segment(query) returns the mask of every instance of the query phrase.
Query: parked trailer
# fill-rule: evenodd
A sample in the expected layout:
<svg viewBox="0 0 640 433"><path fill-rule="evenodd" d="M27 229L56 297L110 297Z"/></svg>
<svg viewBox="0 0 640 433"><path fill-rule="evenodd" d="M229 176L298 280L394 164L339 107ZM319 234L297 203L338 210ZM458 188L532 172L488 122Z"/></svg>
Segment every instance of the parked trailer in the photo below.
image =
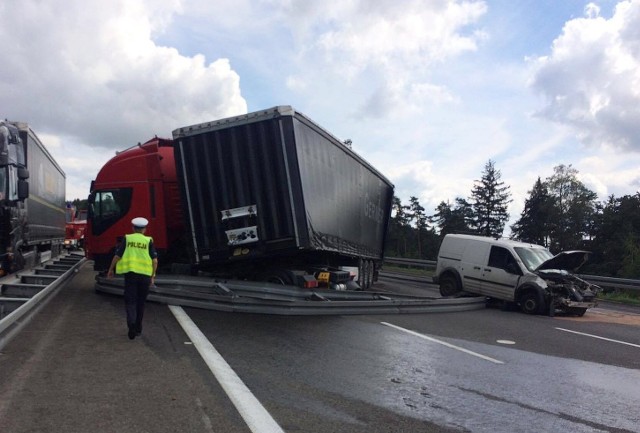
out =
<svg viewBox="0 0 640 433"><path fill-rule="evenodd" d="M202 271L229 278L257 280L312 287L319 283L338 289L355 288L348 268L358 269L360 287L369 289L381 265L393 194L393 185L384 176L338 139L304 115L286 105L241 116L179 128L173 132L173 141L155 139L119 154L104 166L92 186L87 248L103 271L108 265L117 236L127 232L130 219L140 215L150 216L149 231L158 247L172 252L185 251L191 265ZM104 204L109 197L118 202L118 212L107 217ZM172 231L161 230L169 222L175 225Z"/></svg>
<svg viewBox="0 0 640 433"><path fill-rule="evenodd" d="M0 275L8 274L24 268L31 268L37 264L59 254L65 235L65 174L29 126L22 122L0 121Z"/></svg>

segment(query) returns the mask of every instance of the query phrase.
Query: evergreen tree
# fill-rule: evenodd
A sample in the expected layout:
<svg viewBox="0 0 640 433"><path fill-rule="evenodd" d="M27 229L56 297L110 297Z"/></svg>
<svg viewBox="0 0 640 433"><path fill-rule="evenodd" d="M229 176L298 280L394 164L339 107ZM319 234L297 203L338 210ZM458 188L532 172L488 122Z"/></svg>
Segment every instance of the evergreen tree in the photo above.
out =
<svg viewBox="0 0 640 433"><path fill-rule="evenodd" d="M623 247L624 249L624 255L622 261L622 266L619 272L619 276L625 278L632 278L636 279L640 277L640 237L634 233L627 233Z"/></svg>
<svg viewBox="0 0 640 433"><path fill-rule="evenodd" d="M585 238L589 235L589 230L595 214L595 201L598 195L586 187L577 177L578 171L570 166L560 165L553 168L555 173L546 180L549 192L553 199L554 203L550 228L551 242L549 246L552 250L557 252L565 250L583 248Z"/></svg>
<svg viewBox="0 0 640 433"><path fill-rule="evenodd" d="M441 238L450 233L470 233L472 230L469 225L470 221L472 220L473 210L470 204L465 200L461 198L455 198L456 205L453 209L451 203L442 201L436 208L436 213L429 220L438 227L438 231Z"/></svg>
<svg viewBox="0 0 640 433"><path fill-rule="evenodd" d="M500 237L503 233L506 222L509 218L509 213L507 212L508 204L512 201L510 198L509 186L505 186L501 179L501 175L500 171L496 169L493 161L489 160L485 166L481 179L475 181L470 200L473 208L474 216L473 226L478 233L483 236Z"/></svg>
<svg viewBox="0 0 640 433"><path fill-rule="evenodd" d="M631 278L638 278L639 274L634 275L634 267L638 265L640 261L634 246L640 246L640 192L632 196L628 195L618 198L611 195L605 203L595 205L597 210L594 227L590 230L593 238L589 249L594 253L589 265L590 272L598 275Z"/></svg>
<svg viewBox="0 0 640 433"><path fill-rule="evenodd" d="M550 195L546 184L544 184L539 176L533 187L529 192L529 198L525 199L525 204L520 219L511 226L512 233L511 237L520 241L534 243L539 245L548 246L549 240L551 217L553 213L553 201Z"/></svg>
<svg viewBox="0 0 640 433"><path fill-rule="evenodd" d="M420 259L423 255L423 248L422 241L428 228L428 218L425 213L425 209L421 206L417 197L411 195L409 208L411 219L414 221L417 233L416 232L417 240L417 248L418 256Z"/></svg>
<svg viewBox="0 0 640 433"><path fill-rule="evenodd" d="M392 255L403 257L407 255L407 238L411 228L410 223L411 218L408 212L409 206L403 205L398 197L394 196L392 200L392 215L390 221L390 227L389 242L387 250ZM392 250L392 242L395 249L395 251Z"/></svg>

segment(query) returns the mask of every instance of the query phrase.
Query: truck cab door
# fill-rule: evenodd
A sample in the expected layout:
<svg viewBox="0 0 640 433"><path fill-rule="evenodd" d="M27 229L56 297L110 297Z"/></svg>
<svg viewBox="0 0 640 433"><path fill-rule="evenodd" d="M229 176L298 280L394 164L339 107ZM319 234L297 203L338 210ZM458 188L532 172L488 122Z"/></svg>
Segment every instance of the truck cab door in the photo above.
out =
<svg viewBox="0 0 640 433"><path fill-rule="evenodd" d="M516 260L513 255L508 249L498 246L491 246L490 252L486 264L482 270L482 282L480 291L483 295L501 300L514 301L515 290L522 272Z"/></svg>

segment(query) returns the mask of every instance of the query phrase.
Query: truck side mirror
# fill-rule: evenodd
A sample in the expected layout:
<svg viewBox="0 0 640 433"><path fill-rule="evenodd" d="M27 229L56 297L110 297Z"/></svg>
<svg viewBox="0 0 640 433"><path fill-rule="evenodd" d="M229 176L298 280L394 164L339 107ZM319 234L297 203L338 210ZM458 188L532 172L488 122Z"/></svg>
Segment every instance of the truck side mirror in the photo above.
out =
<svg viewBox="0 0 640 433"><path fill-rule="evenodd" d="M27 181L21 179L19 180L18 181L18 192L18 199L19 201L23 201L27 198L29 197L29 185Z"/></svg>
<svg viewBox="0 0 640 433"><path fill-rule="evenodd" d="M19 167L18 170L18 178L21 179L28 179L29 177L29 170L23 167Z"/></svg>

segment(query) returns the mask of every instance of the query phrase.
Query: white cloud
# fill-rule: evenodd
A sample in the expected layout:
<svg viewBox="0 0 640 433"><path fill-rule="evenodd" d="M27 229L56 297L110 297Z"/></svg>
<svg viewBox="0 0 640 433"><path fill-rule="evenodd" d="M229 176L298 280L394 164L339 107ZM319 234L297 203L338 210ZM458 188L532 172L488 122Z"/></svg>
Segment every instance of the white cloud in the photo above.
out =
<svg viewBox="0 0 640 433"><path fill-rule="evenodd" d="M532 84L535 89L546 97L546 105L539 114L548 119L571 126L582 141L591 146L613 146L622 150L640 150L640 0L631 0L618 3L611 19L601 18L599 8L594 4L589 4L585 10L586 17L567 22L560 36L554 41L551 54L537 59L537 69Z"/></svg>
<svg viewBox="0 0 640 433"><path fill-rule="evenodd" d="M0 104L11 117L30 122L36 131L50 132L75 138L92 145L116 148L160 134L169 135L172 129L189 122L205 121L246 111L246 104L240 93L239 77L231 68L228 59L219 59L208 63L202 55L184 57L175 49L155 45L151 37L166 27L173 13L180 12L180 3L176 1L117 0L106 2L92 2L81 0L42 2L31 0L13 0L3 5L3 17L25 17L29 19L7 19L0 28L2 67L0 71Z"/></svg>
<svg viewBox="0 0 640 433"><path fill-rule="evenodd" d="M228 59L205 59L204 55L183 56L174 48L159 46L152 40L169 26L174 15L182 12L181 0L116 0L108 1L68 0L62 1L10 0L1 2L0 11L5 18L0 29L0 56L3 60L0 70L0 103L4 117L28 122L54 154L67 173L69 197L74 198L82 191L88 191L90 181L108 158L103 151L96 151L96 147L122 149L157 135L169 137L173 128L246 112L248 107L240 92L239 77L233 70Z"/></svg>
<svg viewBox="0 0 640 433"><path fill-rule="evenodd" d="M383 118L390 114L404 113L405 108L418 104L424 104L427 97L435 95L438 101L452 101L456 99L445 87L431 82L429 75L433 66L463 53L475 51L485 35L481 30L468 30L487 10L486 3L479 1L458 2L426 1L405 1L400 8L395 1L375 1L354 0L342 2L311 1L303 8L298 8L299 2L284 2L280 5L284 20L293 23L296 52L296 66L289 78L291 89L317 91L318 86L327 87L340 83L361 96L355 105L354 116L360 118Z"/></svg>

